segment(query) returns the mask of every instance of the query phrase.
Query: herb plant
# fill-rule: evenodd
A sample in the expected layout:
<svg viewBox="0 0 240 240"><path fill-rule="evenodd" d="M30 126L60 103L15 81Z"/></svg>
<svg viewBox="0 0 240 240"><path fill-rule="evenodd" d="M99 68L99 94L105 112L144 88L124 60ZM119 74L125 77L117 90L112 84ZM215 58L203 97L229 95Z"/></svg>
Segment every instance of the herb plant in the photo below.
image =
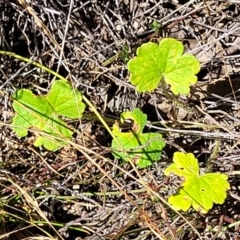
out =
<svg viewBox="0 0 240 240"><path fill-rule="evenodd" d="M167 176L172 173L184 179L184 181L181 187L177 193L169 197L168 201L174 209L179 210L187 211L191 206L197 211L202 213L206 213L213 207L213 203L222 204L226 198L226 192L230 187L230 186L227 180L228 176L224 174L218 173L208 173L200 175L198 161L192 153L188 153L174 152L173 163L164 172Z"/></svg>
<svg viewBox="0 0 240 240"><path fill-rule="evenodd" d="M156 32L158 32L160 30L161 26L160 22L159 24L156 20L154 20L151 25L151 28Z"/></svg>
<svg viewBox="0 0 240 240"><path fill-rule="evenodd" d="M85 107L84 103L82 103L82 96L80 92L72 88L68 82L61 80L53 82L53 83L49 92L46 96L35 96L30 90L22 89L16 92L13 96L14 101L13 103L13 107L16 113L13 119L13 129L18 137L23 137L27 135L29 128L34 128L37 137L34 143L35 146L43 146L47 149L53 151L67 144L66 141L71 139L73 132L67 125L66 123L59 118L60 115L71 119L77 119L81 117Z"/></svg>
<svg viewBox="0 0 240 240"><path fill-rule="evenodd" d="M197 82L197 78L196 74L200 71L200 65L198 60L192 55L188 54L183 54L184 48L183 44L181 42L171 38L165 38L158 44L151 42L146 43L141 45L137 50L137 56L128 62L128 69L130 72L130 82L138 88L136 89L140 92L151 91L158 87L159 82L168 84L171 86L171 90L175 95L182 94L188 94L190 91L190 86Z"/></svg>
<svg viewBox="0 0 240 240"><path fill-rule="evenodd" d="M73 89L68 82L49 69L37 63L33 62L33 64L44 69L53 74L62 80L54 81L49 92L46 96L36 96L30 90L22 89L16 92L13 96L13 107L16 113L13 119L13 129L18 137L22 137L27 136L29 129L33 129L36 135L35 146L43 146L49 150L54 151L66 145L72 136L73 130L59 116L65 117L71 119L79 119L84 111L85 105L82 101L82 97L91 108L101 121L113 138L111 146L114 157L126 161L134 161L140 168L144 168L161 159L162 149L166 146L161 134L157 133L142 133L147 122L147 115L142 113L138 108L121 114L120 123L131 120L133 124L128 131L124 131L117 121L113 126L112 132L106 123L88 100L78 91ZM165 84L169 84L170 88L174 95L183 94L188 94L190 90L190 86L197 82L197 74L200 69L200 65L197 59L193 56L189 54L183 54L184 47L182 43L174 39L168 38L161 41L159 45L151 42L144 44L137 49L137 56L128 62L128 68L130 72L130 82L135 85L139 92L152 91L161 83L164 91ZM192 206L196 210L203 213L207 213L212 208L214 203L218 204L222 204L226 198L226 192L230 187L227 179L227 175L219 173L208 173L200 175L198 162L192 153L185 154L180 152L176 152L173 159L174 163L169 166L164 172L166 176L173 174L183 178L183 183L177 193L169 197L168 201L174 209L186 211ZM7 53L29 62L29 60L13 54L6 52Z"/></svg>
<svg viewBox="0 0 240 240"><path fill-rule="evenodd" d="M133 120L133 125L129 132L122 132L117 122L113 126L113 134L117 137L112 142L112 152L114 157L123 159L124 161L128 161L128 159L135 161L140 168L144 168L150 165L155 161L161 160L161 154L162 150L165 145L164 141L161 134L157 133L143 133L144 126L146 125L147 119L147 115L142 113L141 110L136 108L131 112L125 112L121 114L121 118L120 120L122 124L127 120Z"/></svg>

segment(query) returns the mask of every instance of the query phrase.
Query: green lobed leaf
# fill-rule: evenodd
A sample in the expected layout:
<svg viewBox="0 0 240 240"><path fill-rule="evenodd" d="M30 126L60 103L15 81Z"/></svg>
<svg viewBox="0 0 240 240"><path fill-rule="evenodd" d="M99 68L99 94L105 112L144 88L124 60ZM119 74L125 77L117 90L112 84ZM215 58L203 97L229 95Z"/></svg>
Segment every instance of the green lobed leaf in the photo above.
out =
<svg viewBox="0 0 240 240"><path fill-rule="evenodd" d="M112 152L115 158L120 158L127 162L130 159L138 164L139 167L142 168L149 166L155 161L160 160L162 150L165 144L160 133L142 133L142 132L147 120L147 116L140 111L140 109L134 109L133 112L126 112L121 115L121 121L128 119L133 120L133 126L130 132L121 132L121 130L116 123L113 127L113 132L116 137L117 141L115 140L112 141Z"/></svg>
<svg viewBox="0 0 240 240"><path fill-rule="evenodd" d="M73 133L71 129L67 126L65 122L58 118L59 114L72 119L76 119L81 117L85 107L82 101L81 93L73 90L67 82L62 80L59 80L54 82L47 96L35 96L30 90L22 89L16 92L13 96L14 101L13 103L13 107L16 113L13 119L13 129L18 137L23 137L27 135L29 128L34 128L37 136L34 146L43 146L47 149L53 151L67 144L60 139L70 140Z"/></svg>
<svg viewBox="0 0 240 240"><path fill-rule="evenodd" d="M49 93L46 97L52 107L57 115L61 115L71 119L74 119L81 118L84 110L85 106L82 102L82 94L78 91L73 89L67 82L63 81L55 81L52 85L51 89Z"/></svg>
<svg viewBox="0 0 240 240"><path fill-rule="evenodd" d="M193 55L187 54L183 54L184 48L183 44L181 42L171 38L166 38L160 41L159 45L151 42L143 44L137 49L137 56L128 62L128 69L130 72L130 81L134 86L135 84L139 92L151 91L158 87L158 85L162 78L164 78L165 82L171 86L171 90L175 95L182 94L188 94L190 91L190 86L197 82L197 78L196 74L200 71L200 66L199 62Z"/></svg>
<svg viewBox="0 0 240 240"><path fill-rule="evenodd" d="M194 155L190 153L186 154L179 152L174 153L173 162L164 172L166 176L172 173L185 179L179 191L175 194L169 197L168 202L177 210L181 210L186 211L192 206L194 209L203 213L207 213L213 206L213 203L222 204L226 198L226 192L230 187L230 186L227 180L228 176L224 174L218 173L207 173L199 176L199 168L197 160Z"/></svg>
<svg viewBox="0 0 240 240"><path fill-rule="evenodd" d="M180 210L186 211L191 207L192 203L192 198L190 198L186 192L182 189L180 189L177 193L169 197L168 200L169 204L171 204L174 209L179 211Z"/></svg>
<svg viewBox="0 0 240 240"><path fill-rule="evenodd" d="M173 157L174 164L171 164L165 171L165 175L170 175L168 174L174 173L175 175L183 177L187 180L191 178L196 178L194 177L199 176L199 167L198 162L194 155L191 153L187 153L187 154L180 152L175 152L174 155L174 159Z"/></svg>

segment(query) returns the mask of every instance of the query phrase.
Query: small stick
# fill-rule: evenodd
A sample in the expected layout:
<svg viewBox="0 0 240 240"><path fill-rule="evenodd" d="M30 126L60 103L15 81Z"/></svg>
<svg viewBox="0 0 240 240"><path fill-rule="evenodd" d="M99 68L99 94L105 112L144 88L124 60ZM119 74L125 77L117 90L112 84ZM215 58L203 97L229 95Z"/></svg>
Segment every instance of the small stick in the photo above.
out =
<svg viewBox="0 0 240 240"><path fill-rule="evenodd" d="M195 13L200 10L206 7L204 6L201 7L197 9L195 9L184 15L179 17L175 18L171 24L165 27L166 29L170 29L174 27L176 24L185 19L187 19L185 18L193 14L194 13Z"/></svg>

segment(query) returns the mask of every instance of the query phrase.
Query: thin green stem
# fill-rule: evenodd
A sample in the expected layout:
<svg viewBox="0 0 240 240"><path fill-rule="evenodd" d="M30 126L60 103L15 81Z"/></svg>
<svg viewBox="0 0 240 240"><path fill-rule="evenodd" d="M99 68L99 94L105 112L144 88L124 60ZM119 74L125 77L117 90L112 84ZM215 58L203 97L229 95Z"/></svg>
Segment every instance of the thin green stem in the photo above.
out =
<svg viewBox="0 0 240 240"><path fill-rule="evenodd" d="M47 67L35 61L24 57L16 54L12 52L4 51L0 50L0 54L5 55L7 55L21 60L31 64L46 71L51 74L55 76L61 80L63 80L67 81L66 79L59 74Z"/></svg>
<svg viewBox="0 0 240 240"><path fill-rule="evenodd" d="M173 102L178 108L181 108L188 112L192 112L196 113L197 112L194 108L187 106L183 103L179 101L175 95L170 94L166 88L166 83L163 77L160 82L161 82L161 85L163 92L167 98Z"/></svg>
<svg viewBox="0 0 240 240"><path fill-rule="evenodd" d="M170 100L174 100L176 97L170 94L167 89L166 87L166 83L163 77L162 78L160 82L161 83L161 87L165 96Z"/></svg>
<svg viewBox="0 0 240 240"><path fill-rule="evenodd" d="M61 80L68 81L67 79L61 76L61 75L47 67L35 61L24 57L16 54L12 52L4 51L0 50L0 54L7 55L21 60L31 64L37 67L42 69L60 79ZM114 139L118 142L116 138L113 134L111 130L103 118L98 112L96 109L87 98L83 95L83 99L86 103L91 109L95 114L106 129L113 138Z"/></svg>

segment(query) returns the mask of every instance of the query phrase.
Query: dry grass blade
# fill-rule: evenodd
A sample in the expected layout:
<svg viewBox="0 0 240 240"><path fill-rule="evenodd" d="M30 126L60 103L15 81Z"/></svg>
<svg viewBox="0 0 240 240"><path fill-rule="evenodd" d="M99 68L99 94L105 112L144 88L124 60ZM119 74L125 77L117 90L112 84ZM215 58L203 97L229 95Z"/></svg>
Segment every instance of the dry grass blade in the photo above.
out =
<svg viewBox="0 0 240 240"><path fill-rule="evenodd" d="M0 191L0 220L1 238L26 239L82 239L86 240L111 239L169 239L215 239L218 234L222 234L222 238L229 239L240 237L238 226L239 215L238 196L240 195L238 174L240 154L239 139L240 120L239 101L240 97L239 84L239 24L240 6L236 1L192 0L188 1L104 0L100 1L58 0L0 0L0 114L0 174L1 178ZM108 126L103 126L89 106L86 111L86 118L74 121L63 119L75 133L65 148L52 152L32 146L35 134L39 134L38 130L31 129L25 138L18 139L11 129L11 122L14 115L11 95L17 90L23 88L31 90L35 95L45 95L53 82L52 73L49 69L59 72L56 79L66 79L71 82L74 89L80 90L102 117L106 117ZM180 106L165 111L162 107L167 100L160 87L152 93L138 94L130 83L126 64L128 60L136 55L136 49L142 44L149 41L156 42L165 37L169 37L181 40L184 44L186 52L193 53L201 61L202 69L199 75L199 85L191 88L191 95L178 98L187 106L195 108L195 112L187 112L183 118L179 118ZM176 150L184 152L192 152L199 158L201 170L205 171L209 156L213 172L227 173L232 187L224 205L216 205L206 216L190 211L181 215L171 210L167 203L168 197L177 190L181 181L177 178L165 178L164 170L172 160L172 156ZM161 133L166 140L166 147L162 153L162 159L146 169L138 169L133 162L122 162L112 156L110 147L112 138L107 131L122 112L131 110L138 107L148 116L149 121L144 131ZM28 64L24 64L18 55L28 58ZM219 148L215 149L216 139L221 141ZM44 137L51 138L47 133ZM167 101L172 106L174 102Z"/></svg>
<svg viewBox="0 0 240 240"><path fill-rule="evenodd" d="M12 188L18 193L19 197L25 203L22 207L22 209L26 211L26 214L30 217L28 221L24 218L15 214L6 211L1 213L11 217L14 219L20 220L20 222L29 224L30 226L19 228L18 230L14 231L8 233L8 235L12 234L16 235L17 234L22 234L21 231L23 231L31 227L35 227L41 231L47 235L45 236L50 236L50 234L43 229L36 223L35 224L33 219L36 217L31 218L31 214L36 215L34 214L38 214L39 218L44 220L53 231L58 235L59 239L63 239L55 229L51 223L49 221L41 209L39 208L38 203L31 194L20 186L12 179L6 174L6 176L1 176L0 178L2 182L7 182L11 183ZM4 236L7 234L4 234L0 236ZM22 210L18 211L21 212ZM7 204L6 207L8 207ZM37 221L39 220L38 218Z"/></svg>
<svg viewBox="0 0 240 240"><path fill-rule="evenodd" d="M41 20L37 15L33 9L34 8L32 8L27 4L25 0L17 0L22 7L27 11L28 11L30 15L34 18L35 23L39 28L42 32L43 31L50 40L58 49L59 50L61 50L61 48L54 38L51 33Z"/></svg>

